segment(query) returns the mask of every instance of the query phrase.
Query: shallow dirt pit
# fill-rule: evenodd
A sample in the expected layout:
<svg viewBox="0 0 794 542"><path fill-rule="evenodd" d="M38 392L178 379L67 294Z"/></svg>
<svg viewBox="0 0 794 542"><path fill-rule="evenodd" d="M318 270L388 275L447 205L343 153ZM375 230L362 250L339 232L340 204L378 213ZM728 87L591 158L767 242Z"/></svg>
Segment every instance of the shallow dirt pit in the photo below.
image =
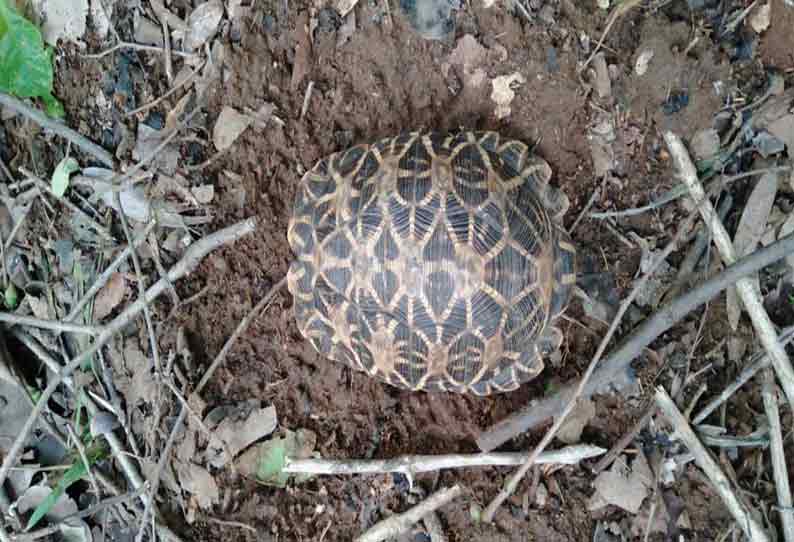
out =
<svg viewBox="0 0 794 542"><path fill-rule="evenodd" d="M231 149L192 175L215 186L215 229L254 215L260 220L256 234L210 256L189 279L176 285L183 299L207 288L200 300L184 308L162 331L163 347L173 342L177 325L184 325L198 365L206 368L248 310L285 274L292 258L285 234L298 179L322 156L349 146L417 129L486 129L533 144L554 170L553 180L572 201L565 225L570 228L599 185L604 189L592 204L602 211L644 206L675 183L669 158L663 150L659 131L671 129L686 139L709 125L731 87L731 58L712 41L703 37L684 55L693 38L689 25L674 13L630 11L615 24L603 48L611 93L601 97L594 91L599 73L577 72L601 34L608 15L592 3L532 1L530 22L499 4L487 9L478 2L457 13L455 34L442 41L427 41L414 34L396 6L373 0L361 0L355 8L355 30L348 33L339 21L304 2L256 2L239 35L225 38L221 83L210 88L206 122L210 128L223 106L256 110L269 101L285 124L247 130ZM581 375L607 327L586 315L575 301L562 325L565 337L561 358L549 363L540 378L511 393L487 398L403 392L321 358L296 329L289 295L283 290L237 342L203 398L210 407L254 398L275 406L281 427L314 430L323 458L389 458L401 455L475 452L478 432L558 385ZM402 475L323 477L286 489L265 488L224 471L216 474L224 500L214 513L199 512L193 524L183 526L193 540L351 540L378 520L405 509L439 486L464 483L472 500L484 507L498 492L510 469L486 468L417 476L414 490ZM584 467L565 467L540 478L549 495L542 507L523 498L538 486L527 478L489 526L476 523L463 500L445 507L439 515L450 541L523 540L578 541L591 539L596 521L633 521L613 506L591 514L592 476ZM573 236L590 270L611 272L621 295L632 283L643 250L599 221L584 219ZM83 123L97 138L110 135L82 105L104 76L98 63L69 56L70 64L58 82L72 120ZM675 486L697 539L715 540L726 524L726 511L696 473ZM581 439L608 448L631 426L644 409L640 398L607 397L597 400L597 414ZM662 246L676 224L679 209L624 220L620 227ZM782 26L774 22L767 41L761 41L762 61L792 67ZM610 179L603 183L595 171L592 134L605 125L609 132ZM494 78L518 74L508 112L500 119L491 93ZM478 45L474 66L456 61L455 51L466 35ZM539 431L509 442L504 450L527 450L542 437ZM659 368L653 361L637 364L642 381L652 382ZM253 526L257 533L212 523L213 516ZM654 51L646 73L636 74L637 57L645 51ZM151 95L161 95L169 88L160 77L150 76ZM420 526L403 540L428 540ZM119 64L106 60L118 84ZM196 151L196 164L210 156Z"/></svg>

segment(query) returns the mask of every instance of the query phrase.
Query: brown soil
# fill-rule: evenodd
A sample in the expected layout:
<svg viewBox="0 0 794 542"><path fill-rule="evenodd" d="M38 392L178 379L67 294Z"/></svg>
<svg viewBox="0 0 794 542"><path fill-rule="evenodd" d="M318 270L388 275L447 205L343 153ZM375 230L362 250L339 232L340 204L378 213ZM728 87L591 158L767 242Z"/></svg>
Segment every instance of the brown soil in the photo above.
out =
<svg viewBox="0 0 794 542"><path fill-rule="evenodd" d="M565 223L570 226L600 182L593 174L587 130L597 113L576 72L583 55L578 37L585 32L594 43L600 36L606 17L590 3L563 1L552 26L537 20L529 24L499 6L484 10L479 2L458 14L456 37L471 32L488 51L487 77L521 72L527 82L518 88L509 118L497 121L488 83L475 90L462 88L459 70L453 66L445 78L441 69L456 41L427 42L412 33L393 4L391 26L383 23L382 2L361 0L356 9L357 29L346 44L337 46L337 32L318 28L311 44L307 36L308 6L305 0L292 0L287 14L281 1L257 2L238 43L227 43L222 85L211 90L206 126L212 126L222 106L258 109L265 101L274 103L286 127L270 124L266 131L247 130L231 150L199 174L216 185L215 229L253 215L259 218L258 233L210 256L177 290L184 298L208 287L200 301L186 307L163 332L163 345L170 343L176 325L185 325L200 365L206 368L242 317L286 271L292 257L285 237L291 202L301 174L323 155L346 146L422 127L444 130L459 128L493 129L528 142L539 141L538 153L553 166L554 180L573 202ZM484 398L399 391L320 358L298 332L290 312L291 296L281 291L273 305L238 341L204 397L209 406L256 398L276 407L282 427L312 429L318 436L318 449L324 457L393 457L401 454L474 452L477 433L558 383L581 375L606 327L586 317L576 302L568 314L588 327L564 321L566 341L561 366L548 368L538 380L510 394ZM688 45L689 23L672 24L663 14L630 13L618 22L605 44L608 64L614 64L613 98L599 107L620 109L615 145L618 175L595 204L600 210L641 206L675 183L660 141L659 129L673 129L686 138L709 125L722 100L714 91L716 81L727 81L731 68L719 49L706 39L683 61L674 61L672 50ZM216 476L228 500L212 515L253 525L258 534L213 524L201 515L186 531L193 540L350 540L377 520L407 507L412 498L403 477L327 477L283 490L262 487L221 472ZM489 527L475 524L463 500L446 507L439 516L451 541L590 540L596 520L626 517L613 507L594 515L585 508L592 493L592 476L583 467L566 467L542 478L550 493L546 508L523 509L521 499L531 485L527 479ZM65 100L71 123L100 139L102 127L88 104L111 61L102 64L69 55L61 70L58 92ZM611 271L622 293L635 277L641 249L629 249L599 222L585 221L575 232L575 242L594 269ZM702 479L693 474L675 487L690 515L696 539L713 541L726 523L726 512ZM640 400L611 397L597 401L597 415L582 438L609 448L642 412ZM510 470L490 468L419 476L416 484L424 493L456 481L465 484L473 500L485 506L498 491ZM789 25L775 23L760 49L763 62L784 68L793 66L790 32L794 11L788 9ZM677 222L675 205L665 216L652 213L621 222L624 227L661 246ZM645 46L657 50L657 61L643 78L633 74L636 57ZM671 91L687 91L690 104L670 116L660 109ZM156 97L168 89L164 80L147 74L147 92ZM527 449L541 437L539 431L511 442L505 449ZM642 379L652 379L660 369L652 363L638 366ZM309 80L315 83L305 118L299 116ZM704 351L719 339L708 333ZM238 203L240 188L245 191L244 205Z"/></svg>

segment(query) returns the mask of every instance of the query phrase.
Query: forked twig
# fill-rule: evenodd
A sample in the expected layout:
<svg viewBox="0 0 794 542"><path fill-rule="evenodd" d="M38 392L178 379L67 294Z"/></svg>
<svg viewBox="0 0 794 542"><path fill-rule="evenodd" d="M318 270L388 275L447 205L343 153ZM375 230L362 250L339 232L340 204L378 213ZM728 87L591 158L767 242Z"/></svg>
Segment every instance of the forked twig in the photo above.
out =
<svg viewBox="0 0 794 542"><path fill-rule="evenodd" d="M763 529L753 518L750 512L732 491L730 481L720 468L716 461L712 458L707 449L703 446L685 418L668 394L662 387L658 387L655 394L656 404L673 427L675 431L675 435L683 442L694 457L695 461L712 483L715 489L747 537L754 542L770 542L767 534Z"/></svg>

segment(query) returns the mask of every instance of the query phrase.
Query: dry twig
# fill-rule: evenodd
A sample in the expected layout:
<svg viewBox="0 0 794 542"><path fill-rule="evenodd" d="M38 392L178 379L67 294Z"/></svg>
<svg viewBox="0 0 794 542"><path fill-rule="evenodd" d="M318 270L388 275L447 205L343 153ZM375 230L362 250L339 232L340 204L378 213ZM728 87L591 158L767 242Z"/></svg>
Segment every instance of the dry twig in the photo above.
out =
<svg viewBox="0 0 794 542"><path fill-rule="evenodd" d="M760 341L769 354L773 366L792 409L794 409L794 371L785 349L777 342L777 333L759 297L755 292L751 278L743 277L736 282L736 289L750 317ZM705 196L704 190L698 178L696 170L682 141L674 133L666 131L664 137L679 174L687 185L705 222L711 230L714 241L726 266L733 264L736 258L732 242L712 204Z"/></svg>
<svg viewBox="0 0 794 542"><path fill-rule="evenodd" d="M111 154L64 124L49 118L41 112L29 106L20 100L7 94L0 92L0 104L32 120L44 128L64 138L109 167L113 167L114 162Z"/></svg>
<svg viewBox="0 0 794 542"><path fill-rule="evenodd" d="M443 455L408 455L390 459L357 460L353 459L287 459L283 471L291 473L305 473L331 475L360 474L403 473L410 481L415 474L446 469L498 466L520 466L526 461L527 454L523 452L508 453L455 454ZM533 464L576 464L583 460L599 456L607 451L600 447L588 445L572 445L561 449L540 454Z"/></svg>
<svg viewBox="0 0 794 542"><path fill-rule="evenodd" d="M99 59L122 49L130 49L138 51L165 53L167 52L166 48L158 46L149 45L127 42L121 42L105 50L98 53L88 54L84 54L82 58L95 59ZM188 58L194 58L197 54L188 52L171 50L170 53L173 55Z"/></svg>
<svg viewBox="0 0 794 542"><path fill-rule="evenodd" d="M768 369L765 370L762 394L765 410L769 425L771 461L777 494L779 510L785 542L794 542L794 509L792 509L792 497L789 483L778 404L773 372Z"/></svg>
<svg viewBox="0 0 794 542"><path fill-rule="evenodd" d="M747 256L670 303L647 319L618 346L604 361L588 383L582 395L589 396L597 390L604 388L640 354L643 349L696 308L710 300L741 278L777 261L794 252L794 233L789 235ZM478 447L484 451L490 451L519 434L539 426L559 413L574 392L574 385L569 385L538 403L530 404L487 429L477 439Z"/></svg>
<svg viewBox="0 0 794 542"><path fill-rule="evenodd" d="M403 513L392 516L377 523L356 539L355 542L380 542L391 537L395 537L404 532L428 514L447 504L462 494L462 489L458 484L449 488L444 488L432 494L425 500Z"/></svg>
<svg viewBox="0 0 794 542"><path fill-rule="evenodd" d="M769 358L766 352L759 352L744 364L746 368L738 375L736 379L711 401L693 418L692 423L697 426L701 423L722 404L726 401L742 386L747 382L759 371L769 366L770 362ZM778 342L784 347L794 339L794 326L784 329L779 337Z"/></svg>
<svg viewBox="0 0 794 542"><path fill-rule="evenodd" d="M667 393L662 387L658 387L655 396L656 404L673 427L675 431L675 435L685 444L697 463L712 483L715 489L748 538L754 542L769 542L769 538L761 526L755 520L750 512L732 491L729 479L721 470L719 466L699 440L687 421Z"/></svg>

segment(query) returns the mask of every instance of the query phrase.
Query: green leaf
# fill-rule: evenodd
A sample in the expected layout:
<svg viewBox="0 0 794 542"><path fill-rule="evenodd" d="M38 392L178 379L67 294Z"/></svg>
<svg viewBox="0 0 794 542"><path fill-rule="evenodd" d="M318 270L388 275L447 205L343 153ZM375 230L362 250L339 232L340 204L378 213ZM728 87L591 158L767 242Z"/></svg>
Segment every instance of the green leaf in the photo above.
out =
<svg viewBox="0 0 794 542"><path fill-rule="evenodd" d="M68 187L71 174L80 169L77 160L71 157L67 157L60 161L60 162L56 167L51 179L51 188L52 192L56 197L61 198L65 193Z"/></svg>
<svg viewBox="0 0 794 542"><path fill-rule="evenodd" d="M39 29L32 23L16 12L14 8L8 5L7 0L0 0L0 91L15 95L22 98L41 98L49 115L56 117L63 117L63 107L52 94L53 84L52 50L45 46Z"/></svg>
<svg viewBox="0 0 794 542"><path fill-rule="evenodd" d="M108 456L108 450L105 445L95 440L94 444L86 448L86 459L89 461L87 466L76 452L73 453L76 457L75 461L69 469L65 472L52 492L37 506L27 524L26 530L32 529L53 507L64 492L72 485L83 478L88 473L88 468L99 460Z"/></svg>
<svg viewBox="0 0 794 542"><path fill-rule="evenodd" d="M18 292L13 282L9 282L9 283L4 293L4 303L6 307L11 310L17 309L18 301Z"/></svg>
<svg viewBox="0 0 794 542"><path fill-rule="evenodd" d="M309 457L314 447L315 438L314 434L307 430L300 429L296 433L285 429L284 436L275 437L261 444L257 449L259 453L256 479L264 484L285 487L292 473L283 472L287 457L300 458ZM297 484L312 478L307 474L296 474L293 479Z"/></svg>

